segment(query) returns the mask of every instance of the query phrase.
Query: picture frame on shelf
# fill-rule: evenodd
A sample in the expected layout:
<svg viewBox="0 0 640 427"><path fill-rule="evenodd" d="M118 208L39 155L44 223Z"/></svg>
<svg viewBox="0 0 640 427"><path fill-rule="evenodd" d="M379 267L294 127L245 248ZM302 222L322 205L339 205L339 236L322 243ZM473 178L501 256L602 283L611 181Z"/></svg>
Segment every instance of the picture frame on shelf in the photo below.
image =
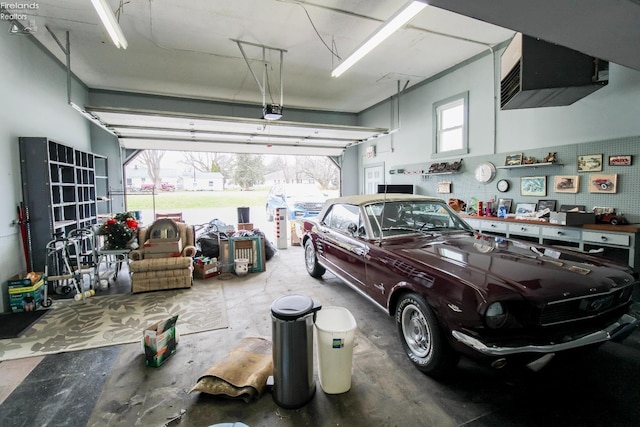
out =
<svg viewBox="0 0 640 427"><path fill-rule="evenodd" d="M516 206L516 215L528 215L533 213L536 212L536 203L518 203Z"/></svg>
<svg viewBox="0 0 640 427"><path fill-rule="evenodd" d="M578 155L577 158L577 172L597 172L602 171L603 165L603 154L602 153L598 154Z"/></svg>
<svg viewBox="0 0 640 427"><path fill-rule="evenodd" d="M515 154L511 154L506 156L505 162L505 166L517 166L522 164L523 153L517 153Z"/></svg>
<svg viewBox="0 0 640 427"><path fill-rule="evenodd" d="M544 200L540 199L542 200L538 200L538 204L537 208L539 212L540 211L548 208L551 211L555 211L557 202L556 200Z"/></svg>
<svg viewBox="0 0 640 427"><path fill-rule="evenodd" d="M513 199L509 198L500 198L498 202L498 208L499 210L500 206L504 206L506 208L506 212L507 214L510 213L512 204L513 203Z"/></svg>
<svg viewBox="0 0 640 427"><path fill-rule="evenodd" d="M613 156L609 156L608 161L608 165L611 166L631 166L632 164L632 156L630 155L615 155Z"/></svg>
<svg viewBox="0 0 640 427"><path fill-rule="evenodd" d="M535 196L542 197L546 196L546 176L532 176L528 177L520 177L520 192L522 196Z"/></svg>
<svg viewBox="0 0 640 427"><path fill-rule="evenodd" d="M579 189L580 175L559 175L554 177L554 191L557 193L578 193Z"/></svg>
<svg viewBox="0 0 640 427"><path fill-rule="evenodd" d="M590 174L589 177L589 193L606 193L613 194L617 193L617 174Z"/></svg>

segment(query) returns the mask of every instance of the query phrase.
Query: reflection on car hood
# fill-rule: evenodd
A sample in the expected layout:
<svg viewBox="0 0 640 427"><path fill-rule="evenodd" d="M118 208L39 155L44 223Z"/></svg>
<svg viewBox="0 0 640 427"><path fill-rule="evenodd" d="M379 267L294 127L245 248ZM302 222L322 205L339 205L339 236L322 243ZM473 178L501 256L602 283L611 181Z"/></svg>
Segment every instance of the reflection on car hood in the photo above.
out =
<svg viewBox="0 0 640 427"><path fill-rule="evenodd" d="M418 262L454 275L476 287L484 295L489 288L501 287L508 288L530 298L544 300L575 297L606 292L616 287L629 285L634 280L627 267L611 263L604 264L603 260L576 252L538 245L531 242L466 234L452 234L432 239L415 239L416 246L407 245L407 241L397 247L393 243L386 248Z"/></svg>

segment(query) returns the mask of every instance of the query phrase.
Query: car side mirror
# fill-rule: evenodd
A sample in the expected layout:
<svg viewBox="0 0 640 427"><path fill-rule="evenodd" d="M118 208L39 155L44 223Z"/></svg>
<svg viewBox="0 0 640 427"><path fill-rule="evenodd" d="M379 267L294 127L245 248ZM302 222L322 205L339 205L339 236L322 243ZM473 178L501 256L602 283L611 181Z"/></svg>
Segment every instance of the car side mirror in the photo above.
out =
<svg viewBox="0 0 640 427"><path fill-rule="evenodd" d="M355 235L357 232L357 228L358 230L357 224L353 223L350 223L347 228L347 229L351 235Z"/></svg>

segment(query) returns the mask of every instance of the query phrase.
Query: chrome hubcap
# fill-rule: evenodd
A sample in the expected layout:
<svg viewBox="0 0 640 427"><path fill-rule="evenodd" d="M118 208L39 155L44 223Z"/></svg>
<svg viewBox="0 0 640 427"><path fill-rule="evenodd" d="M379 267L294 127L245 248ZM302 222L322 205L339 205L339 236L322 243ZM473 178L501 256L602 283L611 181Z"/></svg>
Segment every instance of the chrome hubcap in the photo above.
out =
<svg viewBox="0 0 640 427"><path fill-rule="evenodd" d="M431 351L430 329L426 320L416 305L411 304L405 308L402 314L402 328L404 339L411 351L418 357L427 357Z"/></svg>

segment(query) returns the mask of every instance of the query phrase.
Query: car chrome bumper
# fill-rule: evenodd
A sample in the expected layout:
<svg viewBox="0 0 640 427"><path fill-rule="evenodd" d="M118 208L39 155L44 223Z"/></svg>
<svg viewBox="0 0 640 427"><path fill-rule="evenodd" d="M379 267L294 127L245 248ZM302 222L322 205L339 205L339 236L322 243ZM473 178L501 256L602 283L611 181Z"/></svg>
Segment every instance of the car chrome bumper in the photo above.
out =
<svg viewBox="0 0 640 427"><path fill-rule="evenodd" d="M531 345L512 347L489 346L477 339L459 331L452 331L453 337L462 343L485 355L492 356L503 356L515 354L530 353L553 353L599 343L612 340L621 340L627 337L638 325L640 321L636 318L625 313L622 317L605 329L591 333L576 339L566 342L543 345Z"/></svg>

